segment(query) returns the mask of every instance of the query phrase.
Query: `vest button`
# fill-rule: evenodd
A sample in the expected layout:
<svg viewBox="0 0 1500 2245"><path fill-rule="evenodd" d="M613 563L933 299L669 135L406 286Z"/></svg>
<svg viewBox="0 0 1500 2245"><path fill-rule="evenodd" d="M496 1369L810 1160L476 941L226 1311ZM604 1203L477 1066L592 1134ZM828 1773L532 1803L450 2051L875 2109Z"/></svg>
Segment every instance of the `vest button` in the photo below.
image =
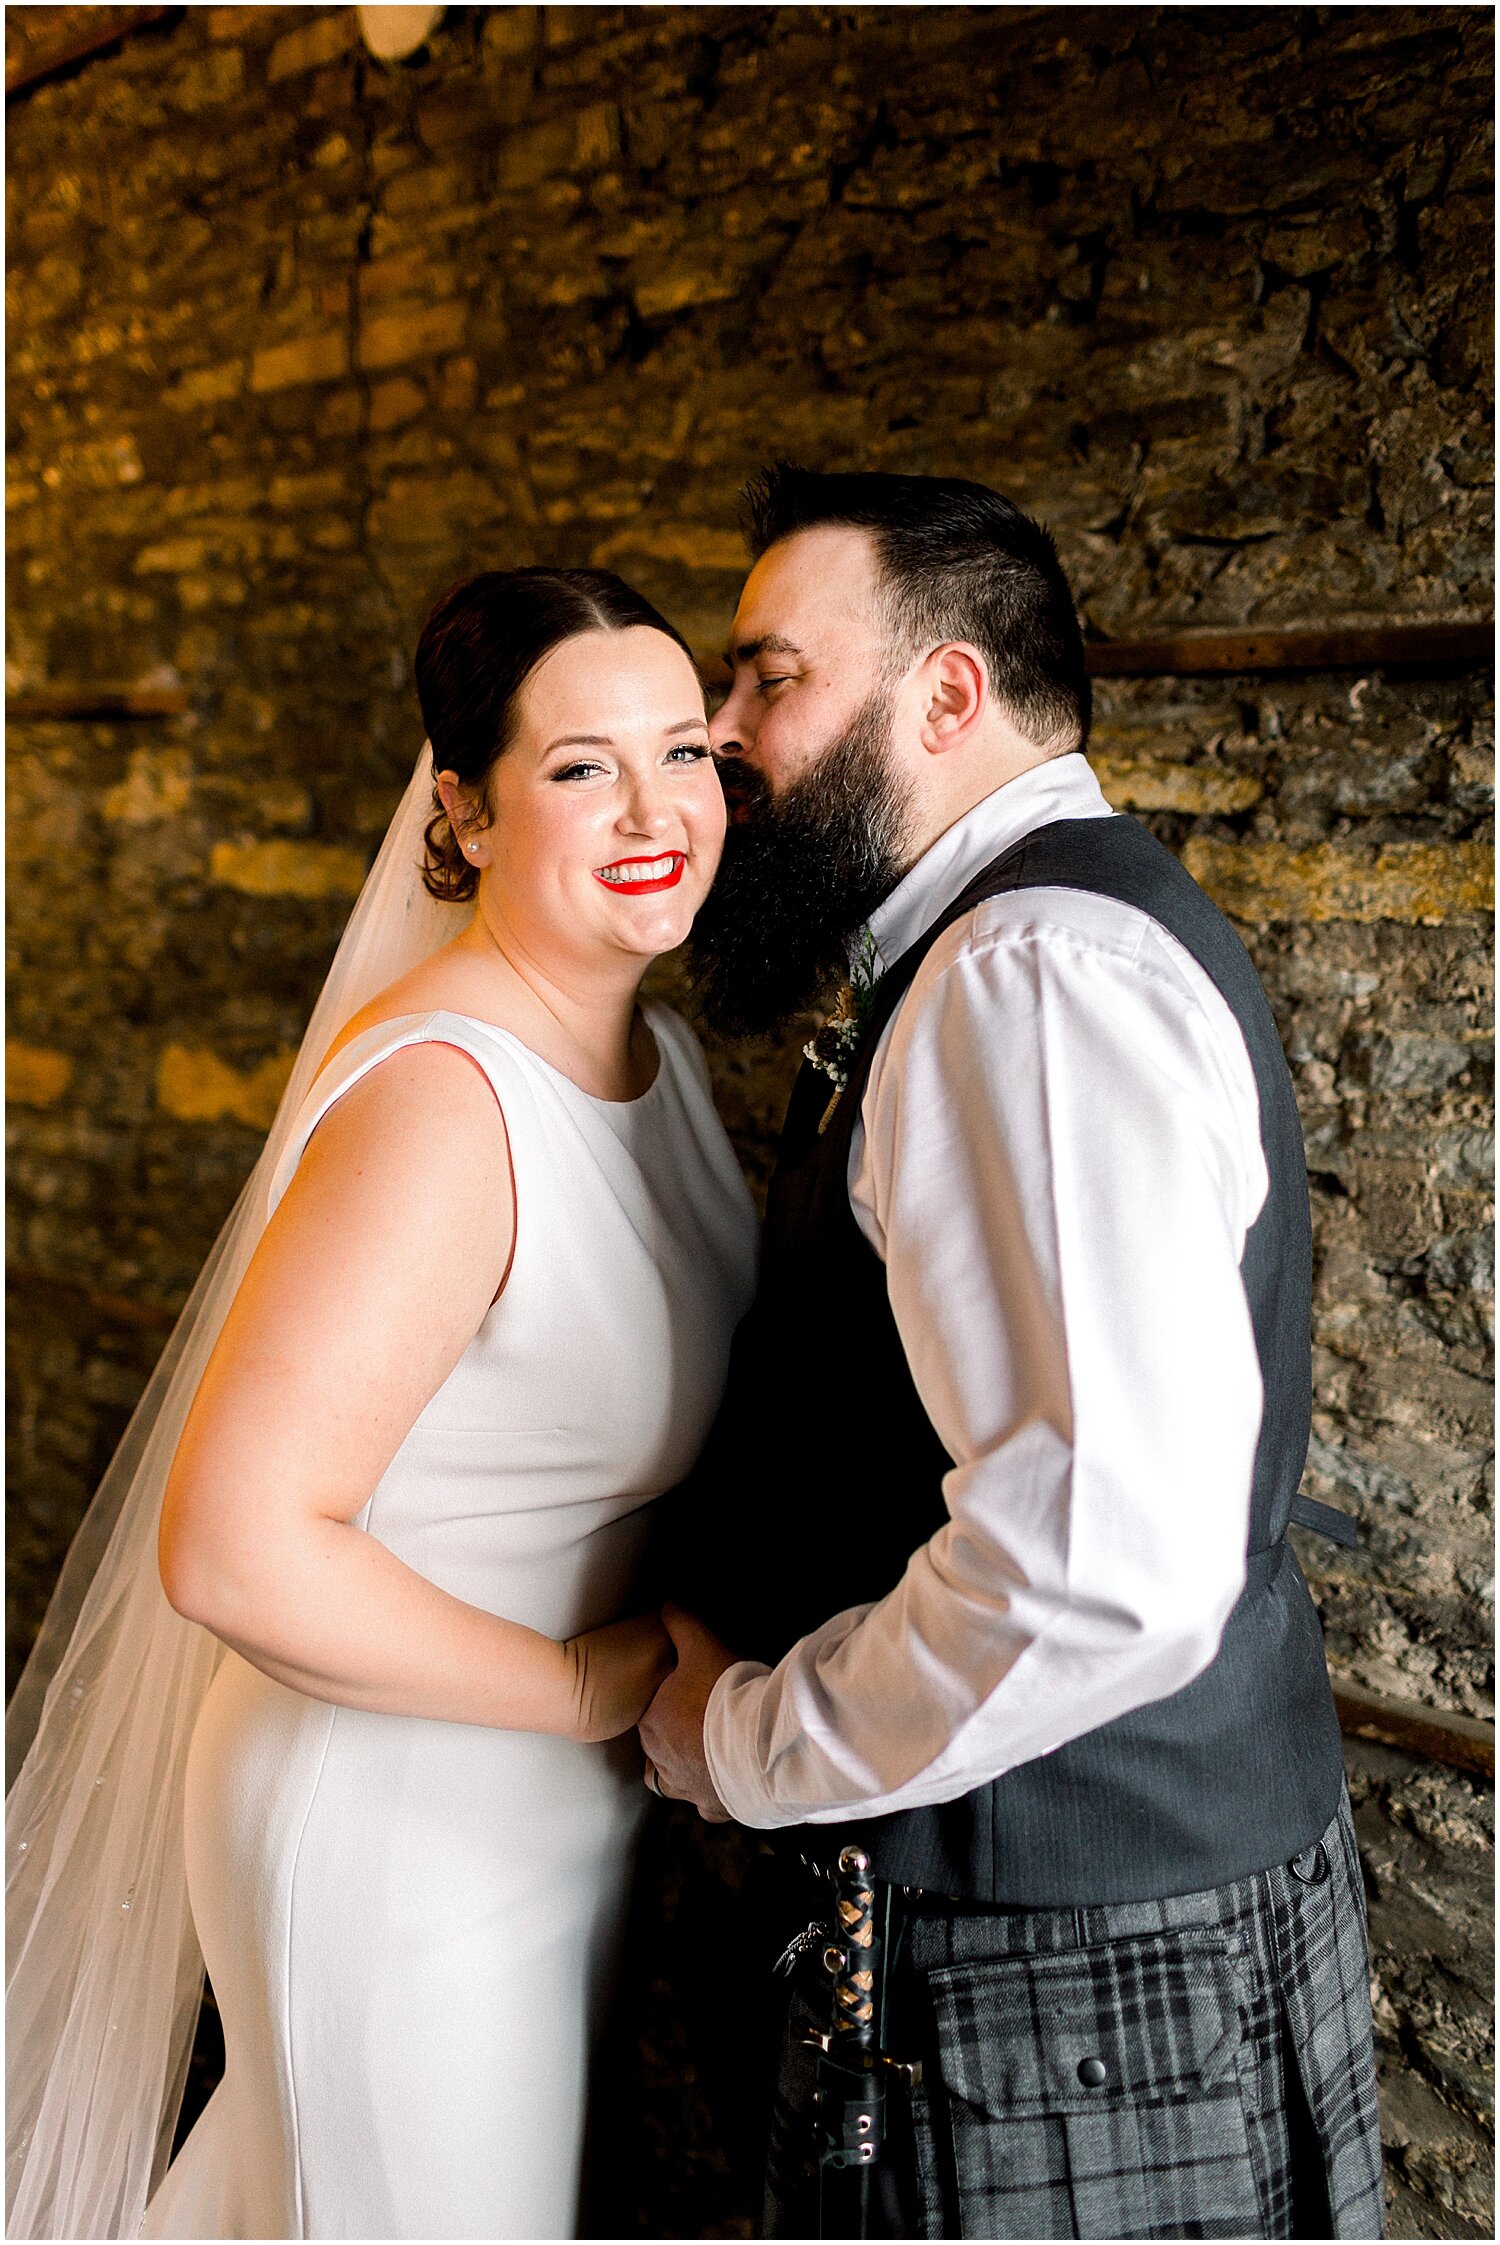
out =
<svg viewBox="0 0 1500 2245"><path fill-rule="evenodd" d="M1108 2080L1108 2069L1104 2061L1096 2056L1091 2056L1081 2061L1077 2068L1077 2077L1081 2084L1090 2088L1102 2086Z"/></svg>

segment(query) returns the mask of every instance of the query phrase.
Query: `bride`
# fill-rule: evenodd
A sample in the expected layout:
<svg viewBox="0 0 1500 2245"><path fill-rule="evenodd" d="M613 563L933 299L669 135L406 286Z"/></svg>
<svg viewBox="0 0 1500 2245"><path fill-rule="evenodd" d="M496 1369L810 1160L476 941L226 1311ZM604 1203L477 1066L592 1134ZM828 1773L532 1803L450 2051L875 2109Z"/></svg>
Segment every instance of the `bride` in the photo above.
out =
<svg viewBox="0 0 1500 2245"><path fill-rule="evenodd" d="M587 2055L617 1936L643 1790L631 1731L673 1658L658 1620L627 1614L650 1500L683 1479L709 1427L753 1271L753 1214L687 1028L636 993L649 960L682 941L715 873L726 821L696 673L678 634L640 597L602 571L489 573L445 595L423 629L415 672L430 743L349 926L269 1142L86 1522L14 1711L34 1740L10 1799L9 2235L36 2237L562 2238L574 2234ZM205 1960L226 2030L225 2078L163 2179Z"/></svg>

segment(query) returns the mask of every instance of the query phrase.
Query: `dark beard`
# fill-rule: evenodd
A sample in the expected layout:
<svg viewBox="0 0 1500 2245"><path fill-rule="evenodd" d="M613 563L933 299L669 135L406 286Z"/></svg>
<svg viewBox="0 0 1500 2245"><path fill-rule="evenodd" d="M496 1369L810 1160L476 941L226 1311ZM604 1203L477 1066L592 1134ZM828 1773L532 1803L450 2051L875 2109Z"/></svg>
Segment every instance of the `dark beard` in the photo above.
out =
<svg viewBox="0 0 1500 2245"><path fill-rule="evenodd" d="M848 975L848 940L900 879L906 791L890 767L890 699L878 691L867 699L846 729L806 775L775 798L760 773L734 758L724 764L725 787L734 813L716 882L695 919L687 954L698 1004L709 1028L732 1036L770 1033L809 1009L830 980Z"/></svg>

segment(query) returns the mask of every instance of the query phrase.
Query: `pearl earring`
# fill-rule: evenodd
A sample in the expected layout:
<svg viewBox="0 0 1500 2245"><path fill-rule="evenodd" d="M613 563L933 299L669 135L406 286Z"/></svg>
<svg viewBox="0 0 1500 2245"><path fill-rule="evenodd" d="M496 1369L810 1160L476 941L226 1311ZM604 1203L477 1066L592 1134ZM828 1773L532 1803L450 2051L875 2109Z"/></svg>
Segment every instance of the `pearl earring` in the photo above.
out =
<svg viewBox="0 0 1500 2245"><path fill-rule="evenodd" d="M479 845L472 842L464 846L470 855L477 854Z"/></svg>

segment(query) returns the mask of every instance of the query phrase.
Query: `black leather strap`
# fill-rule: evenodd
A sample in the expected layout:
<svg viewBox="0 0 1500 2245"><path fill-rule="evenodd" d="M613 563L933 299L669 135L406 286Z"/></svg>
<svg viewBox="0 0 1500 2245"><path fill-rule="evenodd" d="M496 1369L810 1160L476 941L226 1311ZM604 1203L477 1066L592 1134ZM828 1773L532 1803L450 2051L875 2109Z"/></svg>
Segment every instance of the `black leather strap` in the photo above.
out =
<svg viewBox="0 0 1500 2245"><path fill-rule="evenodd" d="M1351 1516L1318 1500L1299 1495L1293 1498L1290 1510L1290 1523L1324 1537L1345 1548L1354 1549L1360 1546L1359 1528Z"/></svg>

